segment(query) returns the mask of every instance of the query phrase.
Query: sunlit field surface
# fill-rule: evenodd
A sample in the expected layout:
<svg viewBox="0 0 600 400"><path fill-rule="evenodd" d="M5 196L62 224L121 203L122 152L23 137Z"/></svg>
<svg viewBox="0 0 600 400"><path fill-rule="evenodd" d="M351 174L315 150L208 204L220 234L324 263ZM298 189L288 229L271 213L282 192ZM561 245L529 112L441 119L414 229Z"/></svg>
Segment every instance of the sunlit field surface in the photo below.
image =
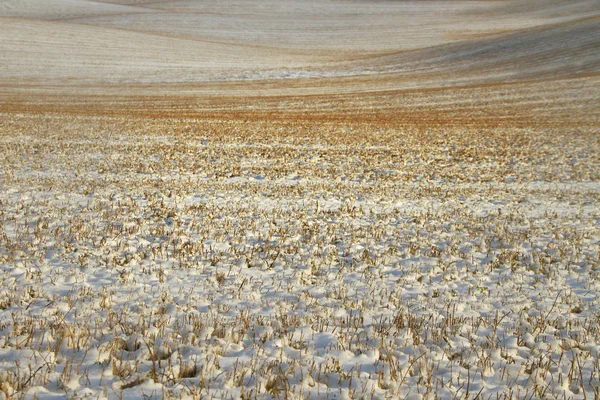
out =
<svg viewBox="0 0 600 400"><path fill-rule="evenodd" d="M598 1L308 1L82 1L0 1L0 398L185 398L242 399L597 398L600 394L600 70Z"/></svg>

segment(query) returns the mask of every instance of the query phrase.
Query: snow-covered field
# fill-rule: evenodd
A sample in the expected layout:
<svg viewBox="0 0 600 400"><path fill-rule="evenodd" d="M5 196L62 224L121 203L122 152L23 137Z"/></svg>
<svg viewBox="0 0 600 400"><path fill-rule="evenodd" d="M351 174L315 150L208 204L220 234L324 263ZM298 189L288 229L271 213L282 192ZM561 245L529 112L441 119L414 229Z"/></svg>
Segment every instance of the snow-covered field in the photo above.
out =
<svg viewBox="0 0 600 400"><path fill-rule="evenodd" d="M596 0L272 0L166 1L144 0L0 0L0 400L9 398L406 399L591 399L600 397L600 2Z"/></svg>
<svg viewBox="0 0 600 400"><path fill-rule="evenodd" d="M599 0L512 0L508 1L470 0L398 1L366 0L260 0L180 1L3 0L0 6L0 86L33 88L84 90L92 86L94 95L103 92L107 86L146 85L146 91L152 92L156 83L192 83L372 75L386 73L384 84L370 85L371 90L431 86L453 83L469 84L562 75L584 75L596 70L600 61L596 47L600 39L596 22L600 12ZM231 88L224 84L217 92L232 92ZM296 94L306 95L302 90L291 90Z"/></svg>
<svg viewBox="0 0 600 400"><path fill-rule="evenodd" d="M600 381L600 268L599 145L597 132L538 129L414 129L357 123L267 121L163 120L52 116L4 115L0 133L1 175L0 212L0 381L2 397L67 397L326 398L597 398Z"/></svg>

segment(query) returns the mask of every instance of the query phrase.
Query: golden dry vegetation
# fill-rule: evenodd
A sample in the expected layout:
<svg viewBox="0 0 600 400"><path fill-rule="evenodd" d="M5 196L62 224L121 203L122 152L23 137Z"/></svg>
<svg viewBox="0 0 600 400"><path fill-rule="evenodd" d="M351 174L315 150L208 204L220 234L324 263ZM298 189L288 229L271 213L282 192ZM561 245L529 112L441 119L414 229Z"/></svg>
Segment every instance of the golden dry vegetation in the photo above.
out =
<svg viewBox="0 0 600 400"><path fill-rule="evenodd" d="M62 1L44 9L37 0L0 2L0 61L9 67L0 72L0 394L4 398L56 397L129 398L598 398L600 382L600 179L598 1L453 1L439 2L339 1L257 2L248 17L245 2L229 0L226 7L189 1Z"/></svg>

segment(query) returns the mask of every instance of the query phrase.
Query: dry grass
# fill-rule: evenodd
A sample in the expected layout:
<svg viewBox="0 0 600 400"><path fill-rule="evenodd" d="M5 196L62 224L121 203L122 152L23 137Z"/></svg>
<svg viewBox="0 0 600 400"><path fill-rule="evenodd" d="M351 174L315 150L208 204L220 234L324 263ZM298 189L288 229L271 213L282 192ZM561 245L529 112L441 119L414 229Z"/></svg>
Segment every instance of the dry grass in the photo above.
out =
<svg viewBox="0 0 600 400"><path fill-rule="evenodd" d="M598 399L600 383L600 207L600 71L597 1L524 0L464 2L314 1L310 0L193 2L104 1L98 2L10 0L0 3L0 135L0 398L333 398L338 399L503 398Z"/></svg>
<svg viewBox="0 0 600 400"><path fill-rule="evenodd" d="M0 129L2 181L0 236L2 356L6 361L2 366L2 392L15 399L42 389L73 396L94 393L164 396L272 398L337 396L380 398L412 395L454 397L595 397L599 380L598 337L598 137L594 129L495 128L455 127L425 129L370 121L269 118L269 113L250 119L173 119L7 114Z"/></svg>

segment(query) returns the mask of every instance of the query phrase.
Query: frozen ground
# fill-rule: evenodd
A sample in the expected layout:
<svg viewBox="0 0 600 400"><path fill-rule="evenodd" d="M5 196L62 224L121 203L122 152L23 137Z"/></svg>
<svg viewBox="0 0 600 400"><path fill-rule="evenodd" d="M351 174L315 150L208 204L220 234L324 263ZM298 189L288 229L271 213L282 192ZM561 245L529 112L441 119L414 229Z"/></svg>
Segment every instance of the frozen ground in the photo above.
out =
<svg viewBox="0 0 600 400"><path fill-rule="evenodd" d="M599 154L597 133L544 129L413 129L358 123L186 120L180 121L54 116L44 117L5 115L0 134L2 182L0 224L0 379L2 396L47 398L78 397L319 398L506 398L595 398L600 384Z"/></svg>
<svg viewBox="0 0 600 400"><path fill-rule="evenodd" d="M64 87L77 92L93 86L94 93L101 93L107 85L146 86L146 92L161 83L193 83L280 79L320 78L385 74L385 83L371 88L431 87L433 83L487 83L502 80L586 75L600 64L597 53L599 0L559 1L555 0L459 1L260 0L256 1L225 0L216 2L196 1L116 1L62 0L50 2L42 0L4 0L0 5L0 86L32 89ZM220 91L237 93L226 85ZM307 94L297 90L290 90L295 94Z"/></svg>
<svg viewBox="0 0 600 400"><path fill-rule="evenodd" d="M600 2L596 0L395 1L373 0L260 0L180 1L0 0L0 398L295 398L299 399L540 398L598 399L600 383L600 135Z"/></svg>

